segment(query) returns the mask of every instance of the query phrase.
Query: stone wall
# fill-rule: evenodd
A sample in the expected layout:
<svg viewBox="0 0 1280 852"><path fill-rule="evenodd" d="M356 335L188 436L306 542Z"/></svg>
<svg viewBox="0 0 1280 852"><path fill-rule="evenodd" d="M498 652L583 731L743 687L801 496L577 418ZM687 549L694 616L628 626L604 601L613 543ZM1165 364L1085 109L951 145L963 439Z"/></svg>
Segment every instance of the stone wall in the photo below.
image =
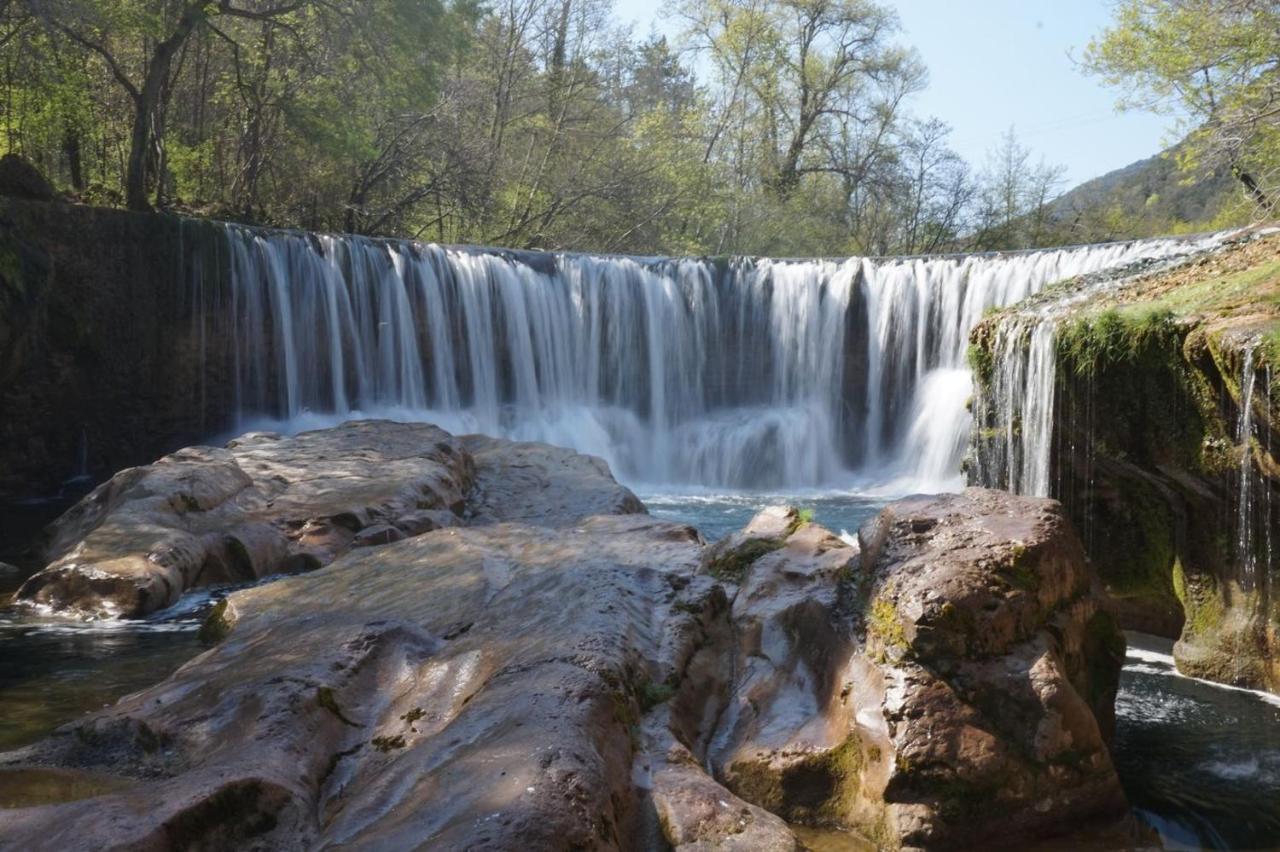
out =
<svg viewBox="0 0 1280 852"><path fill-rule="evenodd" d="M0 514L13 502L54 497L76 475L100 480L127 466L148 463L164 453L229 428L231 386L227 358L217 345L218 312L204 310L225 296L226 245L219 225L166 215L132 213L73 205L0 198ZM10 539L33 531L0 529L0 535Z"/></svg>

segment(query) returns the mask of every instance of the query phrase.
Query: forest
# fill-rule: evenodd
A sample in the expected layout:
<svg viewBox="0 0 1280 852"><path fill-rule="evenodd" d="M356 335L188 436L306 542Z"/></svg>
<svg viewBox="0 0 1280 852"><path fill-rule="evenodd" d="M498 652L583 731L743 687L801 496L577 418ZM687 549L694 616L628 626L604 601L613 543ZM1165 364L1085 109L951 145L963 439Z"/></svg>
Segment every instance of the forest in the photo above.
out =
<svg viewBox="0 0 1280 852"><path fill-rule="evenodd" d="M1172 104L1189 117L1189 139L1166 157L1161 190L1210 194L1194 222L1161 205L1157 190L1077 194L1060 202L1065 170L1036 156L1011 129L995 136L985 162L966 162L949 146L949 127L912 107L929 75L888 4L864 0L673 0L663 16L678 22L679 38L637 33L619 22L608 0L14 0L0 0L0 152L24 156L71 199L98 205L167 210L256 224L478 244L644 254L892 255L1023 248L1194 230L1243 223L1266 201L1262 171L1239 167L1259 152L1238 144L1241 128L1269 124L1269 70L1259 66L1255 46L1276 14L1267 3L1217 0L1172 4L1129 0L1082 58L1082 70L1132 90L1129 106ZM1157 19L1185 6L1199 7L1197 35L1175 57L1159 27L1186 28L1187 21ZM1245 78L1265 81L1231 126L1223 88ZM1230 64L1212 70L1202 56L1226 57ZM1255 182L1243 193L1229 174Z"/></svg>

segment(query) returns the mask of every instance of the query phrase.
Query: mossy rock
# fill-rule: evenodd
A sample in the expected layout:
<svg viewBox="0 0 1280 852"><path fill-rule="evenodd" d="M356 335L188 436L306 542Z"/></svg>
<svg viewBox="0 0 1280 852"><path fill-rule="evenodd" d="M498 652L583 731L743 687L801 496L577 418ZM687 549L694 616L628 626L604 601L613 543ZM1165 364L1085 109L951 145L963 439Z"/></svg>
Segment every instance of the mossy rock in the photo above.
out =
<svg viewBox="0 0 1280 852"><path fill-rule="evenodd" d="M199 640L206 645L216 645L225 639L230 633L234 626L234 620L228 616L230 605L228 599L223 598L211 610L202 623L198 633Z"/></svg>
<svg viewBox="0 0 1280 852"><path fill-rule="evenodd" d="M860 737L854 734L834 749L812 751L804 755L784 754L774 757L763 754L754 759L737 761L729 767L726 776L727 785L735 795L780 816L790 822L809 825L839 825L864 830L869 827L849 825L854 801L861 789L863 772L867 762Z"/></svg>
<svg viewBox="0 0 1280 852"><path fill-rule="evenodd" d="M784 546L786 540L776 539L755 538L747 540L741 544L713 557L707 564L707 569L710 574L720 580L740 584L745 578L752 564L762 557L779 549Z"/></svg>

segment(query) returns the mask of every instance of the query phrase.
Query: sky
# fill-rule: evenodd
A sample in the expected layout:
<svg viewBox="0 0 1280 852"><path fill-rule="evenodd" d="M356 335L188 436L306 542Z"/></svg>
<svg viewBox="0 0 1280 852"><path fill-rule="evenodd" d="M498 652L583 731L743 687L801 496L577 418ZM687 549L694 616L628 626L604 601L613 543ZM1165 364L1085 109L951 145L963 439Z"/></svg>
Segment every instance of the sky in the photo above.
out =
<svg viewBox="0 0 1280 852"><path fill-rule="evenodd" d="M1174 141L1174 120L1145 113L1116 113L1117 92L1079 70L1071 57L1080 57L1087 42L1109 24L1112 0L881 0L898 11L902 26L899 42L914 47L929 70L929 87L911 103L916 116L941 118L953 128L952 145L968 162L980 167L1007 128L1013 126L1022 143L1050 164L1066 167L1066 188L1155 154ZM664 0L617 0L616 13L621 20L634 22L639 35L652 28L671 36L678 35L679 23L663 13Z"/></svg>

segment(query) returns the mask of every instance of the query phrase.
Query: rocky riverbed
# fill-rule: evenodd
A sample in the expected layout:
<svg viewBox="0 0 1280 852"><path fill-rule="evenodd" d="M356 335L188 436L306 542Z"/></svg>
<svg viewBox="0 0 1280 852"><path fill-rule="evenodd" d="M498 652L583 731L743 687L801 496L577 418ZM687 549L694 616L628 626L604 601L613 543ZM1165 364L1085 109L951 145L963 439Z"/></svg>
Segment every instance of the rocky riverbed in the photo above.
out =
<svg viewBox="0 0 1280 852"><path fill-rule="evenodd" d="M204 624L208 649L161 683L69 724L31 746L0 756L0 836L14 848L320 847L797 849L806 830L849 831L887 848L934 848L1033 840L1124 818L1128 810L1107 749L1123 644L1074 533L1055 502L983 490L896 502L863 527L855 547L785 506L765 511L741 531L709 546L692 526L654 519L598 460L543 445L450 436L431 426L365 422L296 437L250 436L224 450L192 449L115 477L55 525L48 568L24 586L20 599L83 617L138 602L166 601L227 566L228 541L269 541L271 558L236 562L246 579L276 570L303 573L230 594Z"/></svg>

